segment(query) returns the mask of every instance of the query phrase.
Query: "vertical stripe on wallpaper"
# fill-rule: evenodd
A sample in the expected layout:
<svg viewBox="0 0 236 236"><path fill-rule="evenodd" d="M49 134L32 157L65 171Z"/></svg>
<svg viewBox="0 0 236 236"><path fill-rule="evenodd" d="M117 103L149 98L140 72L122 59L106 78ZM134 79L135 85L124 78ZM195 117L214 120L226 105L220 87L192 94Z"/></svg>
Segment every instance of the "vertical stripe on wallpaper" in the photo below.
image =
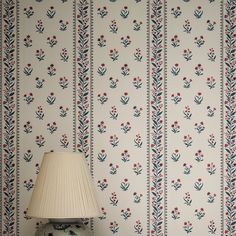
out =
<svg viewBox="0 0 236 236"><path fill-rule="evenodd" d="M224 88L225 92L224 96L225 112L224 116L225 124L225 135L224 140L225 152L224 156L225 160L225 168L224 172L225 178L224 194L225 194L224 200L225 206L224 205L225 212L224 219L225 223L224 234L226 236L232 236L236 234L236 228L235 230L236 220L236 167L236 163L235 128L236 128L235 123L236 123L235 118L236 105L235 100L236 78L235 74L236 66L235 52L236 48L236 2L231 0L227 0L225 4L224 16L225 18L225 27L224 31L225 35L225 46L224 50L225 58L225 67L224 71L225 81L225 86Z"/></svg>
<svg viewBox="0 0 236 236"><path fill-rule="evenodd" d="M3 115L2 125L3 131L2 138L2 190L1 188L2 196L1 214L2 222L2 228L1 235L16 235L16 220L17 216L16 211L17 208L16 203L16 158L16 20L16 2L11 0L6 0L1 3L3 18L3 33L2 37L3 47L3 62L2 67L3 73L2 77L4 82L2 84L2 109Z"/></svg>

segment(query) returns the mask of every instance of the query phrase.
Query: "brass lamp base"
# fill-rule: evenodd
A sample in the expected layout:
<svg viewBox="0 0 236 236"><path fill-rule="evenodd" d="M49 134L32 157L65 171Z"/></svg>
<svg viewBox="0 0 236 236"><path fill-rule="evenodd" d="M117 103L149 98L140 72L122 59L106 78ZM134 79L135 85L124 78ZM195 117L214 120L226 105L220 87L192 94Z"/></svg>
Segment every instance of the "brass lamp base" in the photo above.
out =
<svg viewBox="0 0 236 236"><path fill-rule="evenodd" d="M68 220L64 220L60 219L61 220L50 220L50 222L44 225L36 231L35 236L92 236L92 234L88 227L83 224L83 223L79 221L75 222L76 221L69 222Z"/></svg>

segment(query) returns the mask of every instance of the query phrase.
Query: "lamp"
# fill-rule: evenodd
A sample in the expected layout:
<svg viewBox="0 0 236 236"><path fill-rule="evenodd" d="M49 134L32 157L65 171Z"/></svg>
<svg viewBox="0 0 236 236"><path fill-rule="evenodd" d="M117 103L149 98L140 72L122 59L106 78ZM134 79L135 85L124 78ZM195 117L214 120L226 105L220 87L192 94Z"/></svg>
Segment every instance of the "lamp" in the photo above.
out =
<svg viewBox="0 0 236 236"><path fill-rule="evenodd" d="M32 195L30 203L28 208L27 215L34 218L45 218L49 219L49 223L46 224L37 231L35 235L38 236L44 235L51 236L56 236L73 235L84 236L91 235L86 226L81 223L81 218L92 218L100 215L99 207L95 197L94 188L86 161L82 153L58 152L49 152L44 154L42 162Z"/></svg>

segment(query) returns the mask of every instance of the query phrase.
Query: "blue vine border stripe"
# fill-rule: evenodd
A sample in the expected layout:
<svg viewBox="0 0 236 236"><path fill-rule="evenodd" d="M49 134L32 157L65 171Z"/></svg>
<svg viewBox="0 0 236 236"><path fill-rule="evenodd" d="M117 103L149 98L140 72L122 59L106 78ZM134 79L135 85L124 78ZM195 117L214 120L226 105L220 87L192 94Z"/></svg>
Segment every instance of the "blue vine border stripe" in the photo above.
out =
<svg viewBox="0 0 236 236"><path fill-rule="evenodd" d="M16 50L16 32L15 34L16 26L15 18L16 6L16 1L12 0L5 0L3 3L3 28L4 32L3 51L3 79L4 81L2 91L3 95L2 99L3 105L2 112L3 110L3 130L2 159L3 163L2 164L2 188L1 190L3 195L2 212L2 220L3 224L2 229L2 235L12 236L16 234L16 221L17 216L16 212L17 208L16 199L16 168L16 117L16 80L15 76L16 70L16 60L15 56Z"/></svg>
<svg viewBox="0 0 236 236"><path fill-rule="evenodd" d="M225 189L225 228L224 230L225 236L232 236L236 235L236 227L235 229L236 221L236 145L235 141L236 137L236 103L235 99L236 83L236 60L235 56L236 44L236 0L227 0L225 7L225 61L225 102L225 157Z"/></svg>
<svg viewBox="0 0 236 236"><path fill-rule="evenodd" d="M151 151L151 163L152 167L151 178L151 184L150 188L151 194L151 205L152 209L150 213L152 218L151 223L150 236L160 236L164 235L164 190L164 131L163 120L164 122L164 86L163 79L162 75L164 71L163 63L163 12L164 6L162 0L153 0L151 7L151 62L151 82L152 86L151 99L151 114L152 124L150 145Z"/></svg>

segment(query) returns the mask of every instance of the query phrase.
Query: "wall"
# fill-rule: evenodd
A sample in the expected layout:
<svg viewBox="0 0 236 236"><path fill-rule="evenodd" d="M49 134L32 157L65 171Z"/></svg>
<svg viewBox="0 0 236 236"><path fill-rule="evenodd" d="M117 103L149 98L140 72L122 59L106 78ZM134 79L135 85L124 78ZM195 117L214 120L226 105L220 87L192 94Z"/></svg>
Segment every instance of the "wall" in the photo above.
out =
<svg viewBox="0 0 236 236"><path fill-rule="evenodd" d="M84 152L92 173L103 215L89 223L95 235L187 235L207 235L211 234L230 236L235 235L235 46L235 0L196 0L151 1L137 0L103 0L97 1L77 0L23 1L2 0L1 5L1 49L1 157L1 235L30 235L41 225L42 221L27 218L26 211L43 153L51 150Z"/></svg>

